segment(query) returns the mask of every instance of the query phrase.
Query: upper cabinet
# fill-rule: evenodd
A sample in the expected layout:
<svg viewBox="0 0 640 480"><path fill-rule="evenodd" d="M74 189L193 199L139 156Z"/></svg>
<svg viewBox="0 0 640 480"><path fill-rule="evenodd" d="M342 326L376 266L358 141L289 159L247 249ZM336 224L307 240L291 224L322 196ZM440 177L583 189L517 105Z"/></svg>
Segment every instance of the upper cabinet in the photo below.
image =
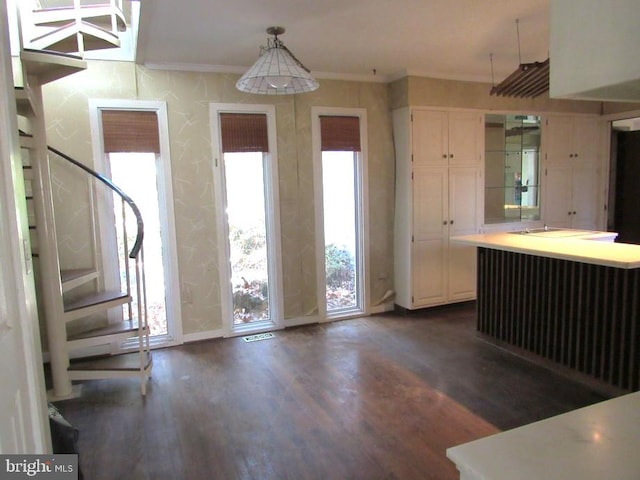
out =
<svg viewBox="0 0 640 480"><path fill-rule="evenodd" d="M598 159L602 129L601 122L595 117L582 117L567 115L551 115L545 119L545 137L546 145L545 158L547 165L574 163L595 163Z"/></svg>
<svg viewBox="0 0 640 480"><path fill-rule="evenodd" d="M602 171L602 146L604 135L604 124L597 117L562 115L550 115L544 122L544 138L543 219L550 226L555 227L597 230L603 228L604 212L604 191Z"/></svg>
<svg viewBox="0 0 640 480"><path fill-rule="evenodd" d="M473 112L455 112L417 109L412 111L413 134L412 141L413 161L415 165L447 166L464 165L480 165L482 160L482 147L483 143L482 132L483 117L481 113Z"/></svg>

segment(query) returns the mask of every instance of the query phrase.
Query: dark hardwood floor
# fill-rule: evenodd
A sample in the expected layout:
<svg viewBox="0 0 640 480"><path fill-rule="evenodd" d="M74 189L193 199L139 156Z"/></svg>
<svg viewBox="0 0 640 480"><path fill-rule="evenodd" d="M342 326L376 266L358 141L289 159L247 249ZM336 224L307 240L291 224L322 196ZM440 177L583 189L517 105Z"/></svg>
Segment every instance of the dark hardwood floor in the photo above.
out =
<svg viewBox="0 0 640 480"><path fill-rule="evenodd" d="M475 306L469 304L404 315L390 314L278 331L272 339L247 344L240 338L214 340L154 351L153 377L146 399L141 397L135 380L109 380L84 382L82 398L56 403L62 414L80 430L80 461L86 479L296 479L457 479L457 470L444 454L448 447L604 400L590 389L498 349L475 336Z"/></svg>

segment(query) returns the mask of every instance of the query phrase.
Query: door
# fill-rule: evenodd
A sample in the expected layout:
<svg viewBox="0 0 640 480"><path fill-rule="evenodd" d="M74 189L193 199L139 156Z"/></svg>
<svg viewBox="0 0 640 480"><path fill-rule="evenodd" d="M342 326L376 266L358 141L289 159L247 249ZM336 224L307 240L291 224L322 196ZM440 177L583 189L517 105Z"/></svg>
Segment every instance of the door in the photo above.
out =
<svg viewBox="0 0 640 480"><path fill-rule="evenodd" d="M449 173L449 237L479 233L479 228L481 193L480 170L476 167L451 167ZM447 294L449 300L462 300L475 298L476 286L476 247L461 245L449 240L448 245L448 285Z"/></svg>
<svg viewBox="0 0 640 480"><path fill-rule="evenodd" d="M449 112L449 166L466 165L480 165L482 160L481 156L483 151L484 139L483 114L474 112Z"/></svg>
<svg viewBox="0 0 640 480"><path fill-rule="evenodd" d="M34 284L33 267L30 248L22 167L20 159L15 97L13 86L11 61L8 44L3 43L0 49L0 110L3 114L0 130L0 338L0 364L2 368L2 386L0 390L0 454L11 454L43 453L50 452L51 446L47 414L47 409ZM2 2L0 11L0 34L4 38L8 38L6 2Z"/></svg>
<svg viewBox="0 0 640 480"><path fill-rule="evenodd" d="M433 304L444 303L447 298L446 284L447 278L448 252L447 248L449 227L448 206L449 189L448 176L448 167L423 167L414 169L413 190L413 206L414 204L412 269L413 287L412 291L413 306L418 307Z"/></svg>
<svg viewBox="0 0 640 480"><path fill-rule="evenodd" d="M449 143L449 137L448 116L447 112L426 110L413 110L411 114L412 122L412 147L413 161L415 166L426 165L448 165Z"/></svg>
<svg viewBox="0 0 640 480"><path fill-rule="evenodd" d="M573 208L572 201L572 167L567 165L562 166L547 167L543 186L544 192L543 204L544 214L544 221L549 227L562 228L571 228L571 221Z"/></svg>
<svg viewBox="0 0 640 480"><path fill-rule="evenodd" d="M224 325L228 336L280 328L283 324L283 300L278 189L275 108L267 105L212 104L210 109L214 150L214 177L216 184L216 211L219 236L219 262L221 299Z"/></svg>
<svg viewBox="0 0 640 480"><path fill-rule="evenodd" d="M598 182L598 172L595 166L581 164L573 168L571 193L572 197L571 222L571 227L577 229L596 230L597 227L599 191ZM581 163L580 161L575 163Z"/></svg>
<svg viewBox="0 0 640 480"><path fill-rule="evenodd" d="M555 164L561 162L568 163L573 157L574 152L573 133L573 118L569 116L549 116L545 123L546 128L543 134L543 139L547 156L546 157L547 162Z"/></svg>
<svg viewBox="0 0 640 480"><path fill-rule="evenodd" d="M166 104L162 102L110 100L90 100L90 116L94 149L94 159L97 170L104 173L132 199L140 209L144 224L144 261L146 300L151 343L157 347L181 343L182 330L175 226ZM120 201L107 201L100 204L100 224L103 264L107 286L111 288L124 288L124 265L119 264L125 258L119 251L125 243ZM127 237L136 235L136 224L126 225Z"/></svg>

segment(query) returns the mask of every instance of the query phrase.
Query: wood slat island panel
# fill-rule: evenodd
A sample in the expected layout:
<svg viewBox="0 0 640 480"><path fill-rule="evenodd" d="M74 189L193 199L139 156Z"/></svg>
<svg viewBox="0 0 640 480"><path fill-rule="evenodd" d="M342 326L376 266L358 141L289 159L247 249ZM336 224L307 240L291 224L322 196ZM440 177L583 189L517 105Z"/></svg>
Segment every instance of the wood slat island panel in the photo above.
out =
<svg viewBox="0 0 640 480"><path fill-rule="evenodd" d="M486 248L478 248L478 331L496 340L529 352L623 390L634 391L640 387L640 270L617 268Z"/></svg>

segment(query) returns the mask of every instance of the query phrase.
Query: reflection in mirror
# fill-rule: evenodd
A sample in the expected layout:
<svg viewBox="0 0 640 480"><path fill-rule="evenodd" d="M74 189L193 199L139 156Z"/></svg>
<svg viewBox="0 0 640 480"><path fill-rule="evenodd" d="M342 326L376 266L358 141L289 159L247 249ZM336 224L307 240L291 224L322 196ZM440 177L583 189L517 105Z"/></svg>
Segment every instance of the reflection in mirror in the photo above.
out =
<svg viewBox="0 0 640 480"><path fill-rule="evenodd" d="M487 114L485 120L485 223L498 223L540 220L540 156L541 122L540 117L532 115L511 115Z"/></svg>

